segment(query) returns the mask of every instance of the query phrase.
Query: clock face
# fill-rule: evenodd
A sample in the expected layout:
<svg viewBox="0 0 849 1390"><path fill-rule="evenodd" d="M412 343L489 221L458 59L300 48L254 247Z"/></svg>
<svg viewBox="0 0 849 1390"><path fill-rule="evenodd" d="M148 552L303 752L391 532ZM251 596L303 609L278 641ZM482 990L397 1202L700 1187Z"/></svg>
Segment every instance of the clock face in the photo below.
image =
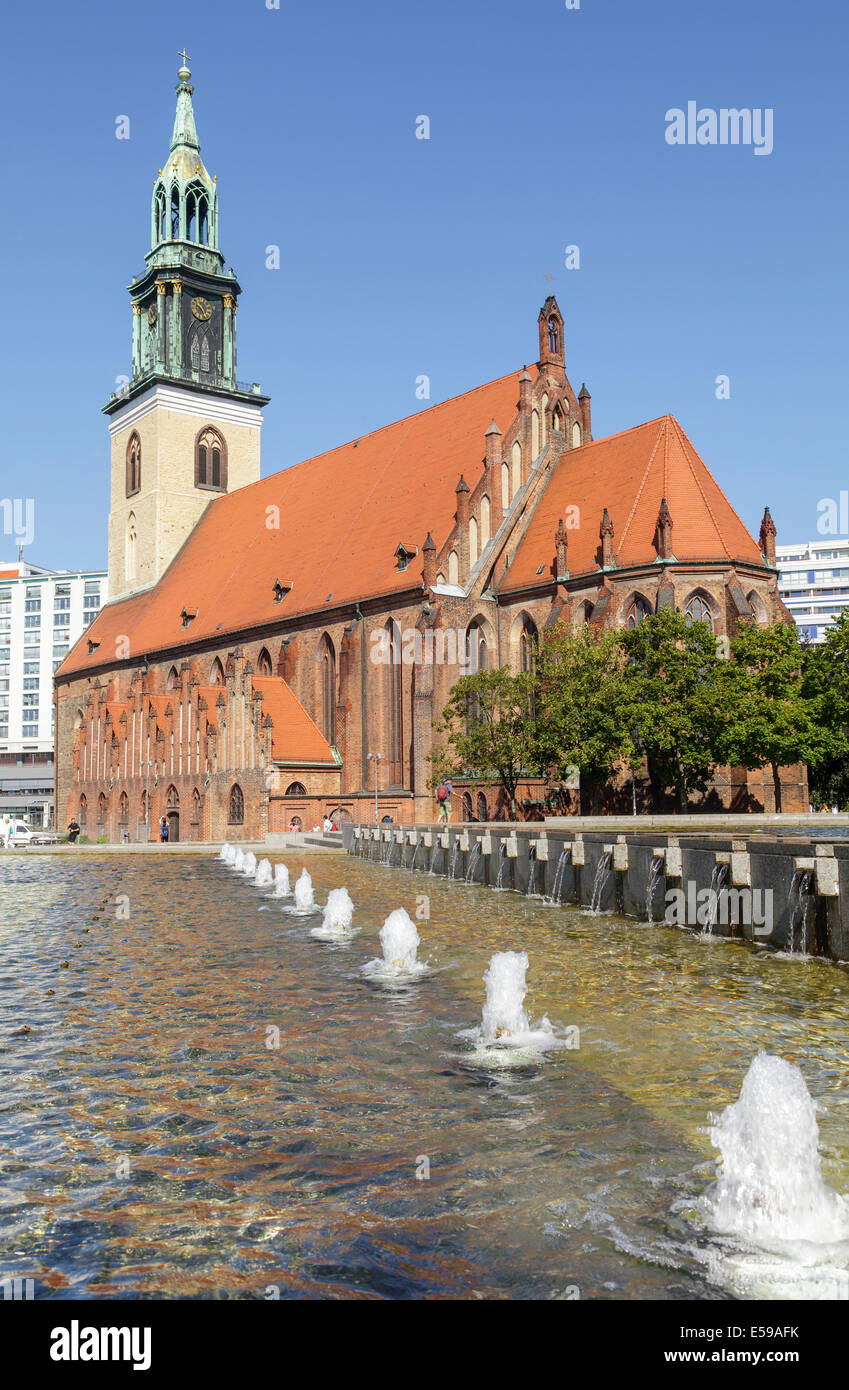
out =
<svg viewBox="0 0 849 1390"><path fill-rule="evenodd" d="M156 323L157 313L155 304L151 303L148 308L147 312L147 316L149 324L153 325Z"/></svg>
<svg viewBox="0 0 849 1390"><path fill-rule="evenodd" d="M212 313L212 307L208 301L202 297L196 297L191 300L191 311L194 317L201 321L208 321Z"/></svg>

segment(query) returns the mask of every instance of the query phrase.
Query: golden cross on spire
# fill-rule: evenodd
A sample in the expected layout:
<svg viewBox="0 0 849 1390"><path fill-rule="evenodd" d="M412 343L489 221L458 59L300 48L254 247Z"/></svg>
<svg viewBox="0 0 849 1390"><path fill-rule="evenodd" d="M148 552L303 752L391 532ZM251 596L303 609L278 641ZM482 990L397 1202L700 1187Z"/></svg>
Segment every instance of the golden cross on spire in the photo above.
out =
<svg viewBox="0 0 849 1390"><path fill-rule="evenodd" d="M178 51L178 56L181 56L183 60L183 65L185 68L190 60L188 56L184 47L183 51Z"/></svg>
<svg viewBox="0 0 849 1390"><path fill-rule="evenodd" d="M554 278L549 268L545 274L544 278L548 283L549 294L551 289L551 284Z"/></svg>

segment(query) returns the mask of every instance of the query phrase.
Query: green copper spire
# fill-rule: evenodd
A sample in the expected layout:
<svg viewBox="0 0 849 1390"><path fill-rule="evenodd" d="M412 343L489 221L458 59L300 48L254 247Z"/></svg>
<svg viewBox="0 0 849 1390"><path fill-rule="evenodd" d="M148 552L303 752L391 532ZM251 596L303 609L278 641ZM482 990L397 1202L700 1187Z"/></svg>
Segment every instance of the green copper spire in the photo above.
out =
<svg viewBox="0 0 849 1390"><path fill-rule="evenodd" d="M167 243L178 241L192 243L218 252L218 214L216 182L208 173L201 158L192 100L194 89L190 83L191 74L184 49L183 62L178 72L176 113L168 158L154 186L152 209L151 249L155 250Z"/></svg>
<svg viewBox="0 0 849 1390"><path fill-rule="evenodd" d="M185 50L182 51L184 62L178 72L179 81L176 88L177 98L177 106L170 148L172 154L180 146L186 146L199 153L200 147L195 123L192 100L194 90L190 83L191 73L186 64Z"/></svg>

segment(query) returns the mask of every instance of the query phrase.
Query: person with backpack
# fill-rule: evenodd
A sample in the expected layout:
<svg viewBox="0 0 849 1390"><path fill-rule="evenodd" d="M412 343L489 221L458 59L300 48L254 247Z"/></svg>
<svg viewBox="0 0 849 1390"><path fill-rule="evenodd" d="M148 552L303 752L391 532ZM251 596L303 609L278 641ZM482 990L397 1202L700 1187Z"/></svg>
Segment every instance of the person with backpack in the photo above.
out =
<svg viewBox="0 0 849 1390"><path fill-rule="evenodd" d="M440 820L446 824L450 821L452 810L451 798L453 791L453 787L450 779L447 779L436 788L436 797Z"/></svg>

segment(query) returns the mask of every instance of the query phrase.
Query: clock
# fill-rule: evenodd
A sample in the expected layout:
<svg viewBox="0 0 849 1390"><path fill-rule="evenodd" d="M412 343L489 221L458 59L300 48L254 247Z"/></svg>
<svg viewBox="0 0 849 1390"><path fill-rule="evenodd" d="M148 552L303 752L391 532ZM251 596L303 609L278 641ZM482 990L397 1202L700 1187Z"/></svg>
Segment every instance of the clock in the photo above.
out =
<svg viewBox="0 0 849 1390"><path fill-rule="evenodd" d="M208 301L202 297L198 296L191 300L191 311L194 317L200 321L207 321L211 318L212 312L212 307Z"/></svg>
<svg viewBox="0 0 849 1390"><path fill-rule="evenodd" d="M148 308L147 313L148 322L151 326L156 323L157 313L155 303L151 303Z"/></svg>

